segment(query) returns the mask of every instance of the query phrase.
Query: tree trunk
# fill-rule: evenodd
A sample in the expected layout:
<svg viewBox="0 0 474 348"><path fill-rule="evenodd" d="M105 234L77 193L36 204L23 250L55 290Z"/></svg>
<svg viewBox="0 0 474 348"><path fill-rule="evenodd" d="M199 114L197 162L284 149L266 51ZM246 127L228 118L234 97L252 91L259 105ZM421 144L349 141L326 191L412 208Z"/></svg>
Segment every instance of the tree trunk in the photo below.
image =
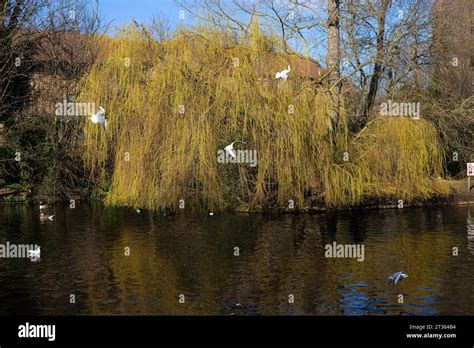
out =
<svg viewBox="0 0 474 348"><path fill-rule="evenodd" d="M339 99L340 87L339 79L340 77L340 51L339 47L340 37L339 29L340 7L340 0L328 0L328 19L327 23L328 29L328 43L327 66L330 71L329 76L329 82L335 89L334 91L330 91L333 102L333 109L331 117L332 129L333 135L335 135L337 126L339 121L340 97Z"/></svg>
<svg viewBox="0 0 474 348"><path fill-rule="evenodd" d="M366 123L373 107L377 93L380 79L382 75L383 64L385 44L384 42L385 28L385 22L388 9L390 5L390 0L383 0L381 6L379 10L378 23L377 41L376 45L377 49L373 71L370 81L369 89L365 103L364 118Z"/></svg>
<svg viewBox="0 0 474 348"><path fill-rule="evenodd" d="M327 65L330 70L329 79L331 83L336 83L340 76L339 62L340 58L339 45L340 38L339 29L339 21L340 9L339 11L340 0L328 0L328 44Z"/></svg>

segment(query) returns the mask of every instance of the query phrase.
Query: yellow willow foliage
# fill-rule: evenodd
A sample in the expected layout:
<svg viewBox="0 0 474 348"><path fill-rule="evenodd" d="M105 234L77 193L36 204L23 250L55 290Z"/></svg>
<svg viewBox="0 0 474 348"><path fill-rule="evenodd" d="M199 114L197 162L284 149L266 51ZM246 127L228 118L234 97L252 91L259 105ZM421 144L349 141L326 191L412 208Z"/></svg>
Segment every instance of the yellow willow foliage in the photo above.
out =
<svg viewBox="0 0 474 348"><path fill-rule="evenodd" d="M449 195L451 186L445 181L438 179L444 172L444 162L439 140L435 127L427 121L404 118L378 117L356 136L352 143L350 152L354 157L354 161L339 165L330 166L327 172L326 183L326 198L330 205L350 205L360 203L364 197L390 197L407 201L415 199L426 199L436 195Z"/></svg>
<svg viewBox="0 0 474 348"><path fill-rule="evenodd" d="M325 192L326 203L330 205L355 204L366 195L400 194L404 197L427 196L435 192L427 176L438 176L443 168L434 130L427 122L400 119L374 123L348 148L345 110L341 112L341 130L333 142L330 130L330 112L332 105L326 93L311 81L293 75L286 81L274 79L275 72L283 70L290 62L274 40L260 38L238 43L225 34L205 29L178 32L173 39L163 42L154 41L147 33L132 29L125 29L119 37L112 39L101 38L101 56L83 83L80 96L81 101L93 101L105 108L108 121L108 132L89 122L85 123L84 157L86 165L102 184L109 182L111 187L105 202L114 205L128 205L153 209L176 208L182 199L187 206L218 208L244 203L261 206L268 204L286 206L290 198L303 207L306 191ZM217 163L218 152L233 141L246 141L235 145L235 150L257 150L258 165L252 168L247 164ZM344 164L335 148L345 148L351 154L351 162Z"/></svg>
<svg viewBox="0 0 474 348"><path fill-rule="evenodd" d="M448 186L437 179L444 174L444 162L439 140L435 127L427 121L402 118L392 118L386 119L382 117L376 120L368 132L370 134L364 134L361 140L361 145L358 149L361 153L362 159L360 165L364 172L369 185L368 192L374 194L396 195L404 199L411 199L416 197L427 198L434 194L448 194ZM385 173L388 169L392 173L388 178Z"/></svg>

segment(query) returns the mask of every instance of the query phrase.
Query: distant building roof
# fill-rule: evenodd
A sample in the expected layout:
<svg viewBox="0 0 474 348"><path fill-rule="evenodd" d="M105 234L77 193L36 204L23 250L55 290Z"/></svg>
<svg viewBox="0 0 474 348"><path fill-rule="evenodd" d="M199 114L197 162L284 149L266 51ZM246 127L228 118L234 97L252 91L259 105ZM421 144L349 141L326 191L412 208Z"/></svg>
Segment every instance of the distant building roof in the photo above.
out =
<svg viewBox="0 0 474 348"><path fill-rule="evenodd" d="M319 79L326 74L327 70L322 68L319 63L314 60L310 58L302 57L296 54L292 54L289 56L290 66L295 75L306 78L315 79Z"/></svg>

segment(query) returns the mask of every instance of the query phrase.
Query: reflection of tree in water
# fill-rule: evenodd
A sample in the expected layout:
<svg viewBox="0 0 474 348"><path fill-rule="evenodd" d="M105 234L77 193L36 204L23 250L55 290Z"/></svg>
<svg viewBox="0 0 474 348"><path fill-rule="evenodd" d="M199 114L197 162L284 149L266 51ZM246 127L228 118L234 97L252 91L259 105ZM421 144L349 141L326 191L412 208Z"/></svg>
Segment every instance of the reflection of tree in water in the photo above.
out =
<svg viewBox="0 0 474 348"><path fill-rule="evenodd" d="M122 237L118 242L109 261L115 276L117 284L121 291L118 305L124 308L124 313L145 314L150 314L154 310L157 312L166 313L183 314L186 307L182 305L178 302L178 297L181 292L178 285L178 276L176 273L176 265L165 257L163 257L156 247L156 242L148 235L142 240L136 242L134 234L125 229L121 231ZM131 251L130 256L124 256L124 247L130 247ZM154 299L156 301L157 307L152 304Z"/></svg>
<svg viewBox="0 0 474 348"><path fill-rule="evenodd" d="M367 212L354 225L355 213L280 216L222 214L212 217L197 217L136 214L119 209L79 210L67 213L66 219L59 210L57 224L39 225L36 214L29 225L17 225L24 239L31 240L32 223L43 232L36 239L45 249L45 258L35 266L35 272L28 273L30 267L18 268L30 275L11 286L6 283L7 291L27 286L26 281L33 281L41 290L38 294L31 292L31 301L23 300L32 312L36 307L44 314L118 314L297 314L380 314L397 315L401 313L432 314L440 313L455 314L474 313L470 287L472 283L472 255L465 252L454 258L451 253L453 246L465 245L465 235L458 230L466 218L466 208L436 209L424 215L419 211ZM334 242L345 244L362 241L365 246L365 261L360 263L355 259L331 259L323 257L325 244ZM411 277L395 287L387 285L387 276L398 270L406 271ZM73 288L78 302L74 307L66 302ZM398 293L405 294L405 304L397 304ZM186 295L186 304L180 304L177 297L182 293ZM472 219L468 213L468 232L473 230ZM131 247L131 257L124 256L125 246ZM19 302L3 296L2 300L15 305ZM6 273L12 265L5 263L0 269ZM295 296L294 304L287 303L289 293ZM240 257L233 256L235 246L240 247ZM12 238L7 228L4 238ZM469 239L470 251L474 243Z"/></svg>
<svg viewBox="0 0 474 348"><path fill-rule="evenodd" d="M337 221L331 213L329 220L329 230L325 215L313 217L293 215L283 217L260 225L257 231L257 239L254 251L246 260L235 289L236 293L241 296L239 300L247 306L245 311L238 313L247 314L254 312L262 314L274 314L331 313L334 307L328 308L321 299L325 298L332 302L337 301L337 292L333 289L328 289L328 284L334 284L340 276L339 272L329 271L327 262L321 262L321 258L324 252L323 244L321 239L322 229L334 235ZM289 294L293 294L295 299L294 304L289 304Z"/></svg>
<svg viewBox="0 0 474 348"><path fill-rule="evenodd" d="M293 243L293 244L295 255L300 246L305 242L306 237L305 232L306 220L300 221L300 219L293 219L292 221Z"/></svg>
<svg viewBox="0 0 474 348"><path fill-rule="evenodd" d="M467 227L468 241L468 245L467 247L474 256L474 222L472 218L471 219L470 208L469 206L468 210Z"/></svg>
<svg viewBox="0 0 474 348"><path fill-rule="evenodd" d="M353 238L354 243L360 244L363 243L366 238L366 230L365 226L367 225L367 221L366 212L363 210L354 212L350 212L349 216L349 220L348 229L350 233Z"/></svg>
<svg viewBox="0 0 474 348"><path fill-rule="evenodd" d="M255 232L257 236L254 251L249 255L245 255L233 287L232 299L247 307L234 310L229 304L229 310L236 314L294 314L298 313L327 314L387 314L396 315L402 313L434 314L439 293L447 292L450 282L444 275L447 269L456 269L457 258L446 258L446 250L450 250L452 242L441 226L429 230L417 228L416 220L427 220L428 226L433 226L433 219L437 218L437 214L410 214L414 221L409 224L400 217L400 212L371 213L367 213L367 217L359 220L358 229L365 231L354 236L353 217L341 220L341 214L326 214L314 217L291 216L263 222ZM324 259L324 245L335 241L342 243L360 241L366 242L366 260L360 263L354 259ZM387 287L387 275L399 269L407 270L414 279L397 288ZM397 296L400 291L411 294L405 298L406 305L398 305ZM295 305L288 305L289 293L295 294ZM385 215L389 216L385 225L379 222ZM365 237L366 231L377 231L370 236ZM377 236L376 244L372 239ZM391 233L387 236L387 227Z"/></svg>
<svg viewBox="0 0 474 348"><path fill-rule="evenodd" d="M323 243L326 244L331 243L336 240L337 231L338 215L337 211L329 211L324 214L324 218L319 220L319 227Z"/></svg>

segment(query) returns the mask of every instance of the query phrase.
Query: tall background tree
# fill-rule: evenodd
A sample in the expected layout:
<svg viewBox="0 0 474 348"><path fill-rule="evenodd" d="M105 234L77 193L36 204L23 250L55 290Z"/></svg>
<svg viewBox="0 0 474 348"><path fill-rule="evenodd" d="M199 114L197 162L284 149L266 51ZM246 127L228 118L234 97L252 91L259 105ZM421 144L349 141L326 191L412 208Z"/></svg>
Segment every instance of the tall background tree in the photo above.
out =
<svg viewBox="0 0 474 348"><path fill-rule="evenodd" d="M332 130L335 135L336 129L339 121L340 107L340 85L341 87L340 78L340 32L339 28L340 14L340 0L328 0L328 21L327 19L328 33L327 68L329 69L329 82L333 90L331 96L334 104L332 114Z"/></svg>
<svg viewBox="0 0 474 348"><path fill-rule="evenodd" d="M87 72L98 52L94 46L94 36L101 32L102 27L97 10L97 3L84 0L75 1L61 0L0 0L0 120L3 130L2 134L4 142L0 149L0 177L3 185L10 185L16 189L51 198L56 194L60 197L70 196L75 187L81 186L81 128L76 120L58 120L54 113L56 103L73 97L78 81Z"/></svg>

